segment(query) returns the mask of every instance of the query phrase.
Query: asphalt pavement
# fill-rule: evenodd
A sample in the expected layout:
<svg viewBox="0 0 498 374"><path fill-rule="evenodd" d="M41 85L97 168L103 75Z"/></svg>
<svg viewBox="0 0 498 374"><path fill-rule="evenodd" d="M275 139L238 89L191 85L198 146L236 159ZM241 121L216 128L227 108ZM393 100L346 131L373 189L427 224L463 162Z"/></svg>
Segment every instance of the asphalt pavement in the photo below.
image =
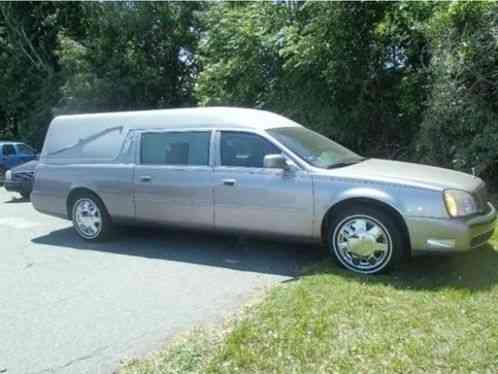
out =
<svg viewBox="0 0 498 374"><path fill-rule="evenodd" d="M0 188L0 373L72 373L111 373L118 368L121 362L161 348L173 336L204 324L219 323L260 289L293 278L301 267L323 258L323 251L319 247L294 243L279 243L232 236L157 228L121 228L112 241L100 244L88 243L77 237L68 221L43 215L35 211L29 202L22 200Z"/></svg>

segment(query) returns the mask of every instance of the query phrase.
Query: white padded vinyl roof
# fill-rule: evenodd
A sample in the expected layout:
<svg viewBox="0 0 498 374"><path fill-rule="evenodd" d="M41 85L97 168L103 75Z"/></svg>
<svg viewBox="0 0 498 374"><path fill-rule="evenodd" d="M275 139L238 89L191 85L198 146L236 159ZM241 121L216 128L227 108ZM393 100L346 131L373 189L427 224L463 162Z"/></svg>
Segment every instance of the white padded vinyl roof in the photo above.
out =
<svg viewBox="0 0 498 374"><path fill-rule="evenodd" d="M64 115L56 117L52 123L53 125L74 124L82 124L90 122L112 122L114 123L121 122L129 128L151 128L174 127L178 128L201 127L266 129L278 127L300 126L291 120L277 114L260 110L229 107L201 107L199 108L167 109L159 110L137 111L104 113L71 115Z"/></svg>

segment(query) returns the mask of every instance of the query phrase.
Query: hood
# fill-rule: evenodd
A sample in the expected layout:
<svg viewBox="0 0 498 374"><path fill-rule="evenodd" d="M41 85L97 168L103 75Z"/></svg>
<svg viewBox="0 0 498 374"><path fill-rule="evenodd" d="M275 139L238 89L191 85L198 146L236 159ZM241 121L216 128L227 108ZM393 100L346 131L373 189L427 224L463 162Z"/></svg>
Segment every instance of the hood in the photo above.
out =
<svg viewBox="0 0 498 374"><path fill-rule="evenodd" d="M14 173L21 172L34 172L35 169L38 164L38 161L34 160L33 160L15 167L12 169L10 170Z"/></svg>
<svg viewBox="0 0 498 374"><path fill-rule="evenodd" d="M364 161L342 168L329 170L337 176L379 181L390 183L395 183L417 187L436 189L440 190L449 189L457 189L472 192L483 182L480 178L461 172L448 169L413 163L378 159L368 159Z"/></svg>

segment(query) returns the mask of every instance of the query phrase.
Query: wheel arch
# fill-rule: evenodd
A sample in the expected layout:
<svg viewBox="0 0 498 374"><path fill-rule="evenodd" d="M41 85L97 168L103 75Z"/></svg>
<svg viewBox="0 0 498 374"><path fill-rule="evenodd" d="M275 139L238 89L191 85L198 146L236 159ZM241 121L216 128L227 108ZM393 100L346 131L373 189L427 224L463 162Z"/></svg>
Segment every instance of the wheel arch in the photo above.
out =
<svg viewBox="0 0 498 374"><path fill-rule="evenodd" d="M402 234L404 243L408 249L408 252L411 253L410 236L407 224L399 211L391 205L383 201L369 197L350 197L336 203L328 209L321 222L321 241L326 244L328 235L327 231L329 223L335 215L336 215L343 209L356 205L360 205L374 207L379 209L393 218L396 222L400 224Z"/></svg>
<svg viewBox="0 0 498 374"><path fill-rule="evenodd" d="M90 188L86 186L79 186L71 189L67 197L66 202L67 216L69 220L72 220L72 208L75 201L74 201L77 196L83 194L88 194L92 195L99 200L102 205L106 210L106 212L108 212L107 208L104 202L97 192Z"/></svg>

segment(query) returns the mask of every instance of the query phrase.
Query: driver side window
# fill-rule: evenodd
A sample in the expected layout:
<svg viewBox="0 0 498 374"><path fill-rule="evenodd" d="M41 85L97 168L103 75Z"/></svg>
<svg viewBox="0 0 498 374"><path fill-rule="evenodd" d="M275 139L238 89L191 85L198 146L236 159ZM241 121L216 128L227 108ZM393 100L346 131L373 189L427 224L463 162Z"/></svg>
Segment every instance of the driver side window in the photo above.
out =
<svg viewBox="0 0 498 374"><path fill-rule="evenodd" d="M257 134L231 131L222 131L221 133L220 146L221 166L234 167L263 168L263 161L265 156L271 154L281 154L282 152L277 147L267 140Z"/></svg>

